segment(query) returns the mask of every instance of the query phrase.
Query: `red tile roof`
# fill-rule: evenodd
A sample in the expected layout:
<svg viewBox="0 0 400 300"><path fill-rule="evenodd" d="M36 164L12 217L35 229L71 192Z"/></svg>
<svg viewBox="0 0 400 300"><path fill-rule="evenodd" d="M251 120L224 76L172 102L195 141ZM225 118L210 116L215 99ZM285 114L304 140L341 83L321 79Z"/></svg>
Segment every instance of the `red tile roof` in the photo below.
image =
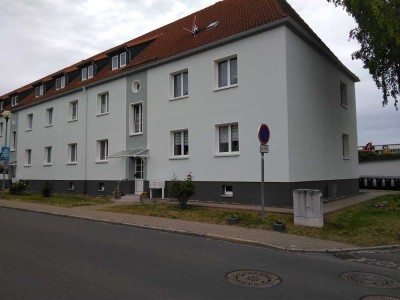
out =
<svg viewBox="0 0 400 300"><path fill-rule="evenodd" d="M184 53L222 40L278 21L292 19L326 49L330 51L294 10L290 6L285 0L224 0L190 15L122 44L107 50L36 81L30 85L46 81L50 76L54 77L59 74L71 72L86 64L104 59L109 59L108 65L98 72L92 79L81 81L79 75L63 89L57 91L53 89L49 90L42 96L35 98L33 91L19 103L18 107L22 107L47 98L120 74L155 62L173 57ZM110 67L111 61L107 55L125 47L131 47L149 42L148 46L128 63L126 67L111 71ZM191 29L195 17L199 32L194 36L183 27ZM215 21L219 21L219 25L206 31L206 27ZM10 92L3 96L10 96Z"/></svg>

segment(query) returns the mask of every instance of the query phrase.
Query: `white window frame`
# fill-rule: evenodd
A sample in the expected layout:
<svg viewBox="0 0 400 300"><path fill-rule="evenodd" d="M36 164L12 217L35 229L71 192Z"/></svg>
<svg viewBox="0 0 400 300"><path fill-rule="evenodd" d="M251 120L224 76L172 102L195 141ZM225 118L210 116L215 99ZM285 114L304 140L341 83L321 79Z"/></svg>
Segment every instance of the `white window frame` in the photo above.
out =
<svg viewBox="0 0 400 300"><path fill-rule="evenodd" d="M82 67L81 74L81 81L87 80L88 78L88 72L87 67L83 68Z"/></svg>
<svg viewBox="0 0 400 300"><path fill-rule="evenodd" d="M215 156L236 156L240 155L240 127L238 122L232 122L234 123L218 124L215 127ZM228 127L228 132L227 134L228 138L228 151L222 152L220 150L220 128L223 127ZM232 126L234 126L237 125L238 129L238 150L233 151L232 148Z"/></svg>
<svg viewBox="0 0 400 300"><path fill-rule="evenodd" d="M69 144L68 145L68 153L67 164L73 165L71 164L77 164L77 143L71 143ZM73 153L74 155L74 156L72 155Z"/></svg>
<svg viewBox="0 0 400 300"><path fill-rule="evenodd" d="M69 122L77 121L79 117L79 104L78 100L74 100L74 101L69 102ZM76 113L74 117L74 114L74 107L76 107Z"/></svg>
<svg viewBox="0 0 400 300"><path fill-rule="evenodd" d="M36 87L35 90L35 98L40 96L44 95L45 89L45 88L44 84L41 85Z"/></svg>
<svg viewBox="0 0 400 300"><path fill-rule="evenodd" d="M75 186L74 182L69 182L69 186L68 190L70 191L74 191L75 190Z"/></svg>
<svg viewBox="0 0 400 300"><path fill-rule="evenodd" d="M222 195L220 196L225 197L233 197L233 186L231 185L223 185L222 188Z"/></svg>
<svg viewBox="0 0 400 300"><path fill-rule="evenodd" d="M105 184L103 182L99 182L98 185L98 191L100 192L104 192L105 190Z"/></svg>
<svg viewBox="0 0 400 300"><path fill-rule="evenodd" d="M43 165L46 166L51 166L52 164L52 146L48 146L44 147L44 161Z"/></svg>
<svg viewBox="0 0 400 300"><path fill-rule="evenodd" d="M342 155L344 160L349 160L350 158L350 150L349 135L344 133L342 135Z"/></svg>
<svg viewBox="0 0 400 300"><path fill-rule="evenodd" d="M61 77L56 79L56 84L55 89L57 90L65 88L66 84L66 77L65 75Z"/></svg>
<svg viewBox="0 0 400 300"><path fill-rule="evenodd" d="M25 162L24 166L26 167L30 167L32 162L32 149L26 149L25 152Z"/></svg>
<svg viewBox="0 0 400 300"><path fill-rule="evenodd" d="M18 95L14 96L11 98L11 106L13 107L17 105L18 103ZM0 108L3 109L3 106ZM2 104L4 104L3 101Z"/></svg>
<svg viewBox="0 0 400 300"><path fill-rule="evenodd" d="M170 100L175 100L189 97L189 74L188 69L184 69L170 74ZM178 94L175 93L176 84L176 80L175 79L179 76L181 77L179 79L180 93ZM185 75L186 73L187 83L187 93L185 94L184 95Z"/></svg>
<svg viewBox="0 0 400 300"><path fill-rule="evenodd" d="M119 65L119 57L120 56L116 55L112 57L112 70L118 69Z"/></svg>
<svg viewBox="0 0 400 300"><path fill-rule="evenodd" d="M119 66L120 68L126 66L127 62L127 54L128 53L124 52L120 54L119 57ZM124 61L123 63L123 59L124 57Z"/></svg>
<svg viewBox="0 0 400 300"><path fill-rule="evenodd" d="M108 139L103 139L101 140L97 140L96 143L96 163L104 163L108 162L108 158L109 148Z"/></svg>
<svg viewBox="0 0 400 300"><path fill-rule="evenodd" d="M347 86L344 82L340 82L340 92L341 106L345 108L348 108L348 99Z"/></svg>
<svg viewBox="0 0 400 300"><path fill-rule="evenodd" d="M3 122L0 122L0 137L3 137L4 126Z"/></svg>
<svg viewBox="0 0 400 300"><path fill-rule="evenodd" d="M17 133L14 129L14 131L11 131L11 136L10 147L10 151L15 151L17 146Z"/></svg>
<svg viewBox="0 0 400 300"><path fill-rule="evenodd" d="M109 113L109 92L103 92L105 93L98 94L97 103L97 116L105 115ZM105 99L106 103L105 108L106 106L106 110L103 113L102 110L102 100Z"/></svg>
<svg viewBox="0 0 400 300"><path fill-rule="evenodd" d="M127 53L125 52L123 52L118 55L114 55L112 58L111 64L112 66L112 70L115 70L122 67L126 66L127 62ZM123 61L124 59L124 63Z"/></svg>
<svg viewBox="0 0 400 300"><path fill-rule="evenodd" d="M190 154L190 144L189 135L189 131L186 127L186 129L183 129L171 131L170 140L171 148L170 152L171 154L170 159L188 159ZM176 154L175 149L176 143L175 145L176 138L176 134L180 134L180 146L181 154ZM187 153L185 153L185 132L187 135Z"/></svg>
<svg viewBox="0 0 400 300"><path fill-rule="evenodd" d="M91 65L87 67L87 78L89 79L93 78L94 74L94 65Z"/></svg>
<svg viewBox="0 0 400 300"><path fill-rule="evenodd" d="M47 108L45 114L46 114L45 127L49 127L53 126L54 110L54 109L52 106L51 108Z"/></svg>
<svg viewBox="0 0 400 300"><path fill-rule="evenodd" d="M26 131L32 131L33 129L33 113L29 113L28 115L27 113L27 124Z"/></svg>
<svg viewBox="0 0 400 300"><path fill-rule="evenodd" d="M129 132L130 136L138 135L142 135L144 130L143 115L143 101L139 101L141 102L130 103L129 114ZM135 107L139 107L139 114L135 114ZM138 128L137 130L135 129Z"/></svg>
<svg viewBox="0 0 400 300"><path fill-rule="evenodd" d="M237 55L233 55L231 56L216 60L214 63L214 90L221 90L234 87L237 87L239 82L238 77L239 68ZM226 76L227 84L225 85L220 85L219 78L220 74L219 65L225 62L227 63L227 72ZM236 60L236 82L232 82L231 69L231 65L233 60Z"/></svg>

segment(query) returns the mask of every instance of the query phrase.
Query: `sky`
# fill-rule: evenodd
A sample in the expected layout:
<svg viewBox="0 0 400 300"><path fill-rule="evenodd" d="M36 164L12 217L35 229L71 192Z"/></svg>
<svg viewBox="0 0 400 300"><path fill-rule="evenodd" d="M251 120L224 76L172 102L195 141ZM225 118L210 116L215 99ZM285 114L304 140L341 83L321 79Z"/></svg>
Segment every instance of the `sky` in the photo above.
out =
<svg viewBox="0 0 400 300"><path fill-rule="evenodd" d="M217 2L217 0L49 0L0 0L0 96L52 73L103 51L125 42ZM377 88L368 70L363 69L361 60L351 60L351 54L359 48L358 42L349 39L349 31L356 27L356 23L342 8L338 8L324 0L287 0L313 30L331 50L362 81L356 84L358 136L358 145L364 145L371 140L374 145L400 143L400 111L396 111L392 100L386 107L382 107L382 93Z"/></svg>

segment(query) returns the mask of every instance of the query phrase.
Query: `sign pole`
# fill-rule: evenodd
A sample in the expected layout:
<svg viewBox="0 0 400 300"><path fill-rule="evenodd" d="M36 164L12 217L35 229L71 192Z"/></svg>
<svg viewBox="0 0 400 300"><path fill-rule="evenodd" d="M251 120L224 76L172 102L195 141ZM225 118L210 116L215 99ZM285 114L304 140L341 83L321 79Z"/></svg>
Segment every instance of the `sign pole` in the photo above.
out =
<svg viewBox="0 0 400 300"><path fill-rule="evenodd" d="M262 207L261 218L263 222L265 219L265 205L264 188L264 153L261 153L261 199Z"/></svg>
<svg viewBox="0 0 400 300"><path fill-rule="evenodd" d="M265 217L265 202L264 183L264 153L268 153L269 151L269 146L267 145L270 137L270 132L269 127L265 124L261 124L258 130L258 138L260 142L261 164L261 202L262 206L261 215L261 219L264 223Z"/></svg>

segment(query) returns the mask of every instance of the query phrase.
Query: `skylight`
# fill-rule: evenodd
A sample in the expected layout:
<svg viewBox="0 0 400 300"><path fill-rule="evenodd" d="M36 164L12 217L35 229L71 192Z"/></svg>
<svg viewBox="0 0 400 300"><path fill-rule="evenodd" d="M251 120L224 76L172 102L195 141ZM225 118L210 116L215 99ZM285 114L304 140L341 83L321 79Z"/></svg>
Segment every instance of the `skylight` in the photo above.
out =
<svg viewBox="0 0 400 300"><path fill-rule="evenodd" d="M220 22L221 21L216 21L211 23L206 27L206 31L207 30L211 29L217 26Z"/></svg>

